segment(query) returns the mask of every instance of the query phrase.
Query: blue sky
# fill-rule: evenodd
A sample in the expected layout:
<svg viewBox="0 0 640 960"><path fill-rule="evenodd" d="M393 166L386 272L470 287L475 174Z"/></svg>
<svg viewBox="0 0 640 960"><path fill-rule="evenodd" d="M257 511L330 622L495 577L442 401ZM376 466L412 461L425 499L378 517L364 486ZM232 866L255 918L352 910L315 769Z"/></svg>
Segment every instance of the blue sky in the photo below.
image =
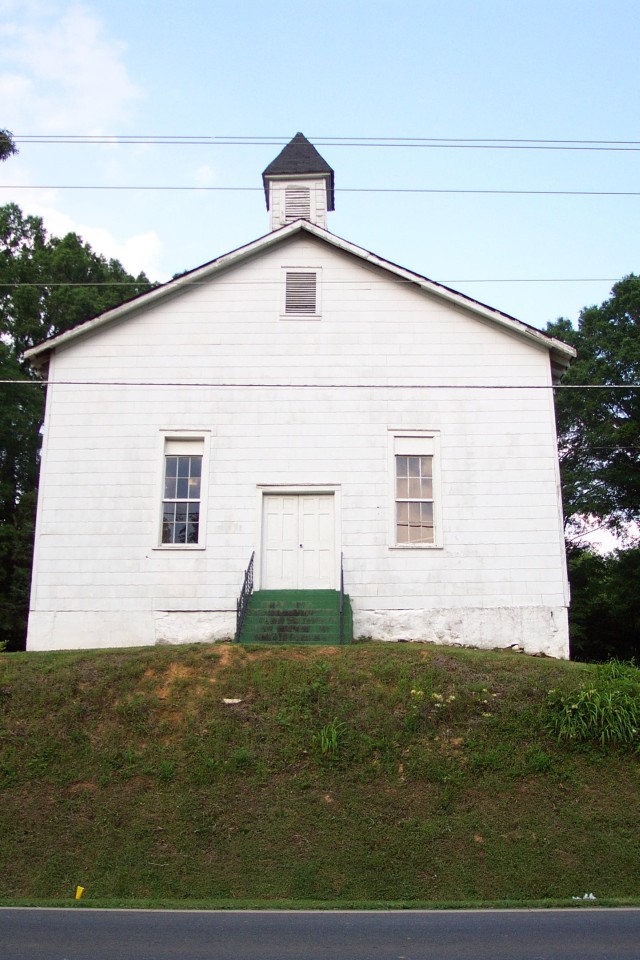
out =
<svg viewBox="0 0 640 960"><path fill-rule="evenodd" d="M288 139L301 129L336 170L336 210L329 223L332 232L539 327L561 315L576 319L581 307L606 299L613 280L640 269L639 196L527 196L492 194L350 192L350 188L386 189L639 191L639 150L607 151L322 145L333 138L417 138L639 141L638 6L625 0L513 2L344 0L310 4L250 1L133 4L117 0L71 3L60 0L0 0L0 124L17 135L190 136ZM268 229L260 173L281 148L274 143L177 145L59 144L19 142L20 154L0 166L0 199L41 215L52 234L76 230L100 252L119 258L130 271L145 270L152 279L166 279L264 234ZM248 191L61 190L55 185L250 187Z"/></svg>

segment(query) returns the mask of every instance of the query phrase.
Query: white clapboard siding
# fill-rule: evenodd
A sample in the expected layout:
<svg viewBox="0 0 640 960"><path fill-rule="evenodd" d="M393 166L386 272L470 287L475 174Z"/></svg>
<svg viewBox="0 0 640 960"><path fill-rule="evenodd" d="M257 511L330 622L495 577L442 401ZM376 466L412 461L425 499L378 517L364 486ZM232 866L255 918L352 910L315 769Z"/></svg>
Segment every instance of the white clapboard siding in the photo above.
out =
<svg viewBox="0 0 640 960"><path fill-rule="evenodd" d="M302 218L308 220L316 225L326 229L327 225L327 189L325 179L319 179L307 178L303 181L282 179L270 181L269 188L270 229L274 230L298 218Z"/></svg>
<svg viewBox="0 0 640 960"><path fill-rule="evenodd" d="M346 583L361 631L392 635L393 611L412 611L415 639L437 622L441 639L489 645L490 609L496 611L496 646L533 629L536 648L561 656L567 654L566 621L567 590L560 511L552 395L550 385L548 350L432 297L313 239L299 238L132 317L58 349L52 363L41 482L29 645L34 649L68 645L85 630L84 646L155 642L158 612L184 613L185 636L204 610L217 630L227 629L249 556L260 545L260 489L337 491L340 495L339 522ZM442 548L404 551L390 545L391 469L388 438L393 430L432 431L439 435ZM209 442L205 516L206 550L159 549L162 435L199 431ZM282 319L283 285L287 271L317 272L321 307L318 319ZM136 613L124 628L122 611ZM97 381L80 388L66 381Z"/></svg>

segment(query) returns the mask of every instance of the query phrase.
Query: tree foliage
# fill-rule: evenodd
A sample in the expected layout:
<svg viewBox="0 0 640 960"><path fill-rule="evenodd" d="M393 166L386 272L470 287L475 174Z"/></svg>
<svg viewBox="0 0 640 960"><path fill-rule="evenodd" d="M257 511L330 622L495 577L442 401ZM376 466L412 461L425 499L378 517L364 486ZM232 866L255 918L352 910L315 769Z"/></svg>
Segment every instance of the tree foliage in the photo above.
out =
<svg viewBox="0 0 640 960"><path fill-rule="evenodd" d="M0 161L6 160L10 156L17 153L18 151L11 133L4 129L0 129Z"/></svg>
<svg viewBox="0 0 640 960"><path fill-rule="evenodd" d="M0 382L0 396L0 643L6 643L10 649L20 649L24 644L30 580L41 427L44 408L44 386L35 385L36 375L22 357L25 350L121 303L150 289L152 285L142 273L135 278L127 273L120 263L100 256L76 234L71 233L61 238L48 236L40 218L24 215L15 204L0 207Z"/></svg>
<svg viewBox="0 0 640 960"><path fill-rule="evenodd" d="M632 389L640 384L640 277L630 274L613 287L610 298L599 306L587 307L581 312L577 329L565 318L549 324L546 332L576 347L578 356L563 380L564 385L604 385L605 389L557 390L556 405L564 503L568 519L590 516L598 518L603 525L619 531L631 522L640 519L640 391Z"/></svg>
<svg viewBox="0 0 640 960"><path fill-rule="evenodd" d="M569 530L578 533L594 521L632 542L640 516L640 392L637 388L640 384L640 277L631 274L614 285L610 298L598 306L587 307L581 311L577 328L564 318L547 326L547 333L573 345L579 354L562 381L568 386L589 385L599 389L557 390L556 409L564 507ZM570 612L571 656L578 659L599 660L640 656L640 547L636 545L604 555L570 543L567 551L572 598Z"/></svg>
<svg viewBox="0 0 640 960"><path fill-rule="evenodd" d="M572 599L570 615L571 657L580 660L606 660L613 657L624 660L636 659L640 661L640 576L640 546L601 555L585 548L569 547L568 560Z"/></svg>

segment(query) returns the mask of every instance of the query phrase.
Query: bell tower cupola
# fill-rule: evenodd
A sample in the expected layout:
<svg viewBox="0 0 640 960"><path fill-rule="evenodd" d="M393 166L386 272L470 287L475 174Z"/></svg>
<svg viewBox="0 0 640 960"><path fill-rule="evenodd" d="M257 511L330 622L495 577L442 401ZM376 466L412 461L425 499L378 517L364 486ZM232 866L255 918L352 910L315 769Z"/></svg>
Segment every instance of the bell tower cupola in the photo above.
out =
<svg viewBox="0 0 640 960"><path fill-rule="evenodd" d="M275 230L298 219L304 219L322 228L327 229L327 212L334 210L334 171L321 156L313 145L299 131L262 173L267 207L270 214L270 230Z"/></svg>

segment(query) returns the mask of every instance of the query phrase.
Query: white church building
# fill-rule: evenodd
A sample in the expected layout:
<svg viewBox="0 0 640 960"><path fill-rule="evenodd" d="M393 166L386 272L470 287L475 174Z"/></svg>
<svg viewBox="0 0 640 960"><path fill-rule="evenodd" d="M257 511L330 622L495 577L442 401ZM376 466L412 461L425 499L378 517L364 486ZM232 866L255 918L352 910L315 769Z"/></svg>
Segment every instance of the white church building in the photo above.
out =
<svg viewBox="0 0 640 960"><path fill-rule="evenodd" d="M269 219L268 234L28 351L27 357L48 380L28 642L28 650L130 646L226 639L235 636L237 599L252 554L254 591L340 591L341 575L352 605L354 637L506 648L567 658L569 602L552 388L573 358L573 349L530 326L331 234L326 223L334 204L334 172L311 144L299 133L263 173Z"/></svg>

